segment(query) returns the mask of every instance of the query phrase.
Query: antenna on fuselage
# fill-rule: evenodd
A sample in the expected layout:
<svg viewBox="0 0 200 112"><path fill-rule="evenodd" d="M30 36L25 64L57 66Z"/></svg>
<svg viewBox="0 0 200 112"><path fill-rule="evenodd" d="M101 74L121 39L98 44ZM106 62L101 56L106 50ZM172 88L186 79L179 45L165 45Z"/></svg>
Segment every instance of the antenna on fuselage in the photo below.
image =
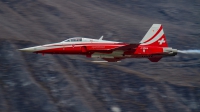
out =
<svg viewBox="0 0 200 112"><path fill-rule="evenodd" d="M103 35L98 39L101 40L103 39Z"/></svg>

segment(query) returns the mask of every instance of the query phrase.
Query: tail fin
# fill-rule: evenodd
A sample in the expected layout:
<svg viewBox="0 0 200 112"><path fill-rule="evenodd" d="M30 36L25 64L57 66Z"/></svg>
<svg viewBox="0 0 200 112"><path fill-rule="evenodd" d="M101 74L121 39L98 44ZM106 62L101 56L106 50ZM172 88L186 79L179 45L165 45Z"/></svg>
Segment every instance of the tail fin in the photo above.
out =
<svg viewBox="0 0 200 112"><path fill-rule="evenodd" d="M168 46L164 32L161 24L153 24L144 37L140 42L142 46L143 45L154 46L166 47Z"/></svg>

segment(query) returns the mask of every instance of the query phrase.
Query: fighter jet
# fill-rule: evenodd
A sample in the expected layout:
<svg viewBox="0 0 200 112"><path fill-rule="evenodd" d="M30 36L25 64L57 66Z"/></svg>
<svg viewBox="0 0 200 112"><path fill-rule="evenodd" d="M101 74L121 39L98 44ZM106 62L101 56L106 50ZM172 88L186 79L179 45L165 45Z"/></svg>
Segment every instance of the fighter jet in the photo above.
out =
<svg viewBox="0 0 200 112"><path fill-rule="evenodd" d="M100 58L106 61L107 62L118 62L123 59L130 58L147 58L152 62L158 62L161 58L170 56L174 56L177 55L177 49L173 49L172 47L168 47L168 46L164 32L161 24L153 24L141 41L138 43L129 43L119 42L113 41L103 40L103 36L99 39L93 39L89 38L79 37L70 38L61 42L50 44L43 45L32 47L21 49L18 50L22 51L26 51L35 53L48 54L60 54L79 55L84 55L89 58Z"/></svg>

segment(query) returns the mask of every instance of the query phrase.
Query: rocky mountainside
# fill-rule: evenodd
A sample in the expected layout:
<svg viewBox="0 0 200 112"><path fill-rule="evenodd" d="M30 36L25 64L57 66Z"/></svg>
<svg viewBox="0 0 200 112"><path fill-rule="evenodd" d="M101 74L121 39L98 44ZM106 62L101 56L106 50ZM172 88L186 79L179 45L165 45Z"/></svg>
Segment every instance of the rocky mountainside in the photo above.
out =
<svg viewBox="0 0 200 112"><path fill-rule="evenodd" d="M169 45L178 49L200 49L200 4L199 0L187 1L188 0L177 1L171 0L161 1L157 0L149 1L125 0L61 0L57 1L53 0L0 0L0 112L156 112L199 112L200 108L200 59L198 54L193 54L189 55L183 54L178 54L177 56L163 59L157 63L152 63L145 59L128 59L124 60L120 63L92 63L90 59L80 56L56 55L47 55L43 56L39 54L26 53L18 51L17 49L61 41L71 37L80 36L94 38L98 38L103 34L105 39L135 43L139 42L153 23L162 23Z"/></svg>

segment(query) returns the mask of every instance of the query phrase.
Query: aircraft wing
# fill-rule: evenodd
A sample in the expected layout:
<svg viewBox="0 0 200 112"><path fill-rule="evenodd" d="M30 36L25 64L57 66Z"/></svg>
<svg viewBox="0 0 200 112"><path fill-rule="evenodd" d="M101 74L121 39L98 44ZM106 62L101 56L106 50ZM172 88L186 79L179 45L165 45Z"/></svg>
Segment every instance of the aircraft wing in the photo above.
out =
<svg viewBox="0 0 200 112"><path fill-rule="evenodd" d="M125 51L133 49L139 46L139 44L130 44L116 48L111 49L109 49L113 51L117 50L121 50Z"/></svg>
<svg viewBox="0 0 200 112"><path fill-rule="evenodd" d="M101 57L102 59L107 61L110 62L118 62L123 59L125 58L122 58L124 53L125 52L129 50L132 50L138 47L139 44L126 44L128 45L121 46L116 48L103 50L95 51L93 52L93 56Z"/></svg>
<svg viewBox="0 0 200 112"><path fill-rule="evenodd" d="M108 52L119 51L123 51L123 52L137 48L139 45L140 44L128 44L126 45L114 48L109 49L95 50L89 50L92 52Z"/></svg>

